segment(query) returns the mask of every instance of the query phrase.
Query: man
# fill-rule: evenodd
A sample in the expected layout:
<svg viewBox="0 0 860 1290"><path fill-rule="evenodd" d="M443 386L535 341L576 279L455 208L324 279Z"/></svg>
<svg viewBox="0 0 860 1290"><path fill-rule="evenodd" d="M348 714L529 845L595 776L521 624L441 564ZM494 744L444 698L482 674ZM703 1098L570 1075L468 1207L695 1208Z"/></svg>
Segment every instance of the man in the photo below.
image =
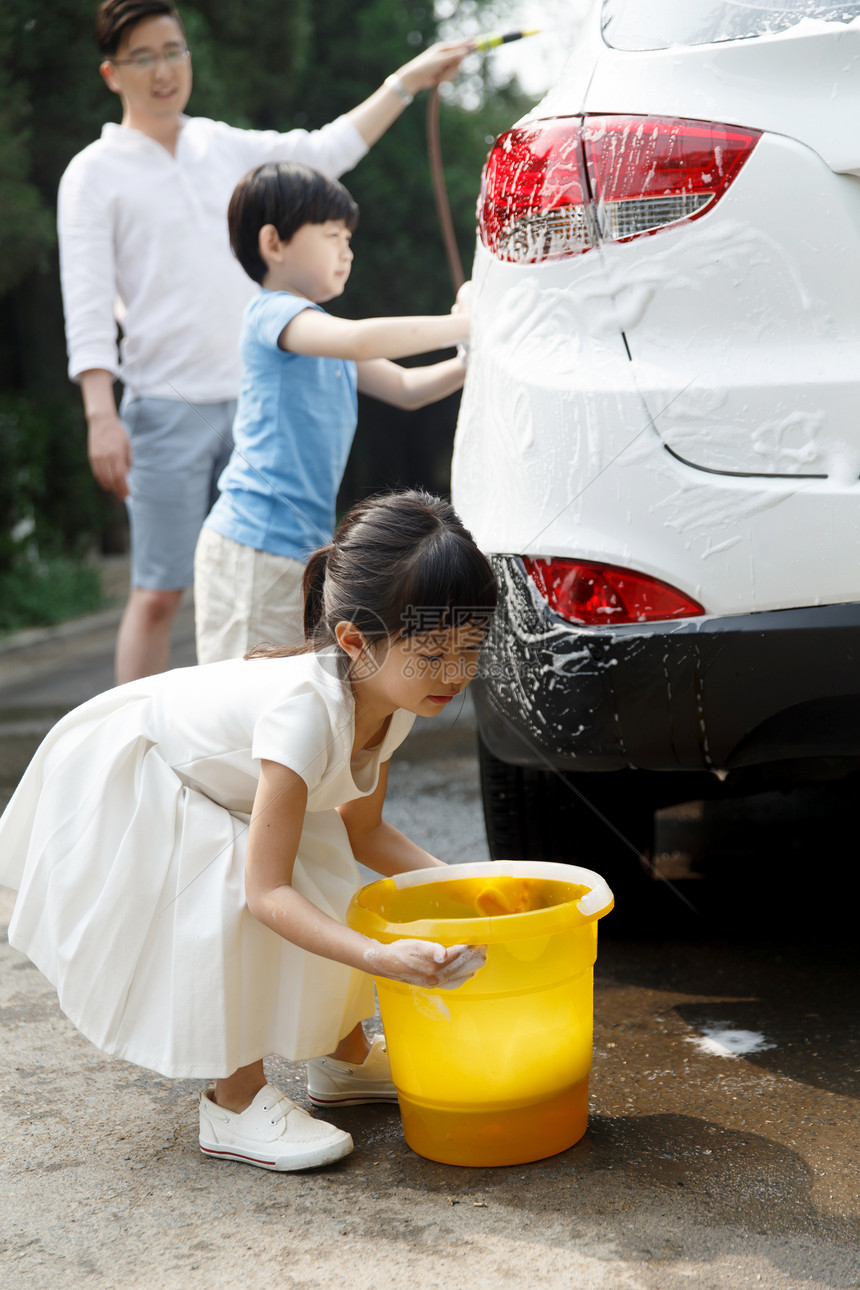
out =
<svg viewBox="0 0 860 1290"><path fill-rule="evenodd" d="M108 88L122 98L122 123L105 125L100 139L74 157L61 180L58 202L59 241L70 377L80 383L88 427L88 452L96 480L128 503L132 553L131 589L117 639L116 676L118 684L164 670L169 666L170 631L185 588L192 583L194 549L199 530L216 494L215 484L232 448L231 427L239 381L238 333L243 308L255 289L230 253L225 212L235 183L252 167L271 160L303 161L334 179L354 166L418 92L454 75L473 42L437 44L402 67L362 104L318 131L247 131L183 114L192 88L191 58L181 20L170 0L103 0L96 18L96 38L103 60L99 70ZM123 406L118 412L113 391L117 377L124 383ZM116 321L122 326L121 363L116 346Z"/></svg>

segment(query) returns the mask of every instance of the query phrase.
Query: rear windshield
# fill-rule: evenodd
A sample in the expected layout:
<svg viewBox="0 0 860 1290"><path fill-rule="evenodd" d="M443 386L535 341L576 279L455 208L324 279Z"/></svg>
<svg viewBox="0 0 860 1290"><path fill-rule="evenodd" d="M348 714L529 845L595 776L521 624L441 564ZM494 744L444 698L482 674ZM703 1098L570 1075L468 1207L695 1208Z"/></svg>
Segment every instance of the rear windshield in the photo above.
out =
<svg viewBox="0 0 860 1290"><path fill-rule="evenodd" d="M608 45L621 50L640 51L682 46L701 45L783 32L805 20L846 24L860 17L860 0L848 0L840 4L825 0L681 0L604 0L602 16L603 37Z"/></svg>

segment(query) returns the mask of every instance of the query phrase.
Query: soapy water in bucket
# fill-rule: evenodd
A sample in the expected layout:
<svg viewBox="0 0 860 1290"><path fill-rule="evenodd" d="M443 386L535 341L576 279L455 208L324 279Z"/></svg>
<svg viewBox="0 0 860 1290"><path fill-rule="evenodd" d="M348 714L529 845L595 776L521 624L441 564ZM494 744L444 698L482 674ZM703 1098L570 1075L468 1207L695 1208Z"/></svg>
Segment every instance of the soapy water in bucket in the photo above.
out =
<svg viewBox="0 0 860 1290"><path fill-rule="evenodd" d="M479 877L450 879L418 888L393 889L380 898L377 908L382 916L394 923L403 923L427 918L456 919L494 918L534 912L577 901L588 889L582 885L542 878L500 876L496 878Z"/></svg>
<svg viewBox="0 0 860 1290"><path fill-rule="evenodd" d="M559 902L555 900L547 900L544 893L538 890L538 884L535 880L519 879L503 879L485 886L474 896L474 905L479 915L488 916L500 916L533 911Z"/></svg>

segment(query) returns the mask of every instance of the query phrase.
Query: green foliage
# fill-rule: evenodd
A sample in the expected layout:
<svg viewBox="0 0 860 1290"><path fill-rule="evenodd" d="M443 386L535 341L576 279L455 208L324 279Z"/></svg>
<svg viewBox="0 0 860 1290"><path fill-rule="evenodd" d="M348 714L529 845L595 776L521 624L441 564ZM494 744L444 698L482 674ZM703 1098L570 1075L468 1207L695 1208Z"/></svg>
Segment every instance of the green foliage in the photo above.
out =
<svg viewBox="0 0 860 1290"><path fill-rule="evenodd" d="M453 299L434 202L426 139L427 94L423 93L344 180L361 207L361 220L353 242L356 256L347 292L336 311L355 316L447 311ZM438 39L433 5L371 0L356 5L348 0L333 0L315 12L312 56L300 88L302 109L295 123L321 123L366 97L389 72ZM446 180L462 258L468 274L474 247L474 220L481 170L491 139L525 110L527 100L511 86L487 94L479 111L471 112L441 104L440 124ZM484 85L483 61L477 59L476 81ZM316 73L321 65L329 70L326 79Z"/></svg>
<svg viewBox="0 0 860 1290"><path fill-rule="evenodd" d="M0 295L33 269L45 267L46 253L53 244L53 231L50 210L30 177L30 151L32 144L32 132L28 119L28 104L22 101L12 70L13 60L10 56L14 34L13 14L5 8L0 14L0 245L4 249L0 261Z"/></svg>
<svg viewBox="0 0 860 1290"><path fill-rule="evenodd" d="M306 68L314 19L312 0L196 0L180 6L193 56L195 86L189 106L189 113L226 120L235 125L260 129L288 129L296 100L296 85Z"/></svg>
<svg viewBox="0 0 860 1290"><path fill-rule="evenodd" d="M79 554L89 547L105 523L101 492L90 474L85 452L80 449L85 440L82 414L77 405L62 400L45 402L23 396L1 396L0 401L0 512L5 518L0 534L0 572L7 572L24 561L66 554Z"/></svg>
<svg viewBox="0 0 860 1290"><path fill-rule="evenodd" d="M29 179L39 191L53 221L56 192L59 177L73 155L98 136L104 120L120 120L120 102L107 92L98 74L99 57L92 34L95 5L85 0L51 0L50 4L35 5L32 0L3 0L3 27L5 37L0 44L0 67L12 82L16 109L28 128Z"/></svg>
<svg viewBox="0 0 860 1290"><path fill-rule="evenodd" d="M0 635L35 626L49 626L99 609L103 603L100 579L97 568L70 557L55 557L51 559L21 562L10 571L0 572Z"/></svg>
<svg viewBox="0 0 860 1290"><path fill-rule="evenodd" d="M5 517L0 533L0 634L32 625L46 625L99 608L102 590L97 570L83 562L88 547L94 545L108 518L103 497L89 472L86 456L78 448L84 441L81 410L67 401L41 402L21 396L0 397L0 513Z"/></svg>

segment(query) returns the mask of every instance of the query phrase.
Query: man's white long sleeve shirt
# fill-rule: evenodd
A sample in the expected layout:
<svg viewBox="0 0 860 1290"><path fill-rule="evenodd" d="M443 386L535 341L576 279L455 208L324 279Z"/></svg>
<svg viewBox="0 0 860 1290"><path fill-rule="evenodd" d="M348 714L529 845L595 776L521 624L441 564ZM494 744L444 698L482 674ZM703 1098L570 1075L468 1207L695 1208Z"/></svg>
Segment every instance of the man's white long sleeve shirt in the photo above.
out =
<svg viewBox="0 0 860 1290"><path fill-rule="evenodd" d="M104 369L119 377L132 395L177 399L199 404L236 398L240 381L239 331L244 305L258 289L231 254L227 226L227 206L236 183L249 170L268 161L300 161L333 178L352 168L368 150L363 138L348 117L341 117L317 131L248 131L204 118L183 118L175 156L141 132L114 124L104 125L101 137L72 159L61 180L58 197L60 261L70 378L90 369ZM117 346L117 321L123 330L119 354Z"/></svg>

